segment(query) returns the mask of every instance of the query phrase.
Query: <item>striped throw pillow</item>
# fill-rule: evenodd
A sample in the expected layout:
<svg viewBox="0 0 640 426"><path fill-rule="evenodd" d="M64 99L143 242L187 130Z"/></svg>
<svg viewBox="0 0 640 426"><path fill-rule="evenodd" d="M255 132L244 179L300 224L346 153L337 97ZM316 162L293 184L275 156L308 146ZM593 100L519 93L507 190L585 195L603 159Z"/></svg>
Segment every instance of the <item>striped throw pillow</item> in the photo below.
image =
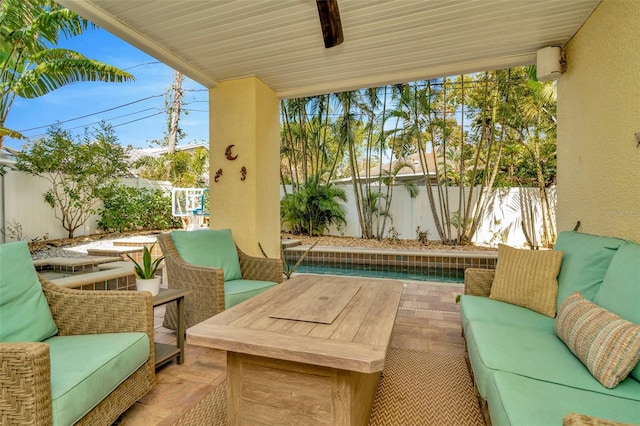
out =
<svg viewBox="0 0 640 426"><path fill-rule="evenodd" d="M489 298L527 308L553 318L556 313L556 301L558 290L557 278L562 262L563 252L555 250L539 250L517 249L502 244L498 245L498 260Z"/></svg>
<svg viewBox="0 0 640 426"><path fill-rule="evenodd" d="M640 326L626 320L611 312L606 310L583 298L579 292L574 292L563 303L559 309L555 324L556 334L581 361L601 384L608 388L614 388L627 376L640 360Z"/></svg>

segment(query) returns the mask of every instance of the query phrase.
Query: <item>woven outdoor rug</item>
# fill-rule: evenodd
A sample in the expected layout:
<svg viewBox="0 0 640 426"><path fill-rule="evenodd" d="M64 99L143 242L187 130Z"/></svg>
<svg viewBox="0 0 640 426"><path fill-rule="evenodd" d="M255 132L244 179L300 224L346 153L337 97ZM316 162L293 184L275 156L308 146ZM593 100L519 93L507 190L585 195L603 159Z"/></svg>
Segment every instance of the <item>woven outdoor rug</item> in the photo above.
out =
<svg viewBox="0 0 640 426"><path fill-rule="evenodd" d="M474 391L472 380L464 356L393 348L389 348L383 373L378 386L369 426L392 425L428 426L432 425L481 426L485 425ZM226 384L224 380L207 396L183 415L175 425L210 425L221 426L227 424Z"/></svg>
<svg viewBox="0 0 640 426"><path fill-rule="evenodd" d="M464 356L395 348L390 348L387 353L383 374L379 383L370 420L370 426L387 425L452 425L461 426L466 425L481 426L485 425L474 389L473 383Z"/></svg>

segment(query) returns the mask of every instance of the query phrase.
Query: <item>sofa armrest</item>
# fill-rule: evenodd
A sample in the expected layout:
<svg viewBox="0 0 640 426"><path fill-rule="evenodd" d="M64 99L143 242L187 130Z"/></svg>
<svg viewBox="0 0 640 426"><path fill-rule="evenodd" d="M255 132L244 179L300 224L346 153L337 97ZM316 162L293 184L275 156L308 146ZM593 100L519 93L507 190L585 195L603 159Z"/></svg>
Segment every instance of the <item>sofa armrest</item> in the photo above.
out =
<svg viewBox="0 0 640 426"><path fill-rule="evenodd" d="M253 280L268 281L279 283L282 283L283 279L283 265L281 259L277 259L262 257L255 257L247 255L238 248L237 249L243 279Z"/></svg>
<svg viewBox="0 0 640 426"><path fill-rule="evenodd" d="M2 424L24 424L43 425L52 423L52 402L51 391L49 346L45 343L36 342L32 343L0 343L0 390L0 420Z"/></svg>
<svg viewBox="0 0 640 426"><path fill-rule="evenodd" d="M150 342L153 342L153 315L152 298L149 292L125 291L95 291L71 289L58 286L45 279L40 277L41 284L55 322L59 330L59 335L80 335L125 332L143 332L148 334Z"/></svg>
<svg viewBox="0 0 640 426"><path fill-rule="evenodd" d="M469 295L488 297L490 295L492 283L495 275L495 270L491 269L473 268L468 268L465 270L464 281L464 294Z"/></svg>

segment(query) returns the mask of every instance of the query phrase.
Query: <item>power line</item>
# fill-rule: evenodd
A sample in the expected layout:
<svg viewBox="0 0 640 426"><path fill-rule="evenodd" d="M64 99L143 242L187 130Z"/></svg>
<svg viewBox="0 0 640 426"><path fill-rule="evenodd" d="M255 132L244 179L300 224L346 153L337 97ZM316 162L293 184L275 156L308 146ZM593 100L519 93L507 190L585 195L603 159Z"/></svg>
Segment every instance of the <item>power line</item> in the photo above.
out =
<svg viewBox="0 0 640 426"><path fill-rule="evenodd" d="M165 94L159 95L154 95L134 101L104 110L93 113L70 119L62 121L58 121L54 123L27 129L21 130L18 132L22 133L34 130L51 127L52 126L58 124L68 123L69 122L78 120L110 111L125 107L136 103L155 98L164 96Z"/></svg>
<svg viewBox="0 0 640 426"><path fill-rule="evenodd" d="M146 108L146 109L135 111L127 114L109 118L109 120L113 120L125 117L127 117L144 112L152 110L158 110L158 108ZM94 122L74 127L68 128L65 130L74 130L79 128L88 127L88 126L97 124L101 121L96 121L98 122ZM156 115L158 114L154 114L152 115ZM115 127L117 126L112 126Z"/></svg>
<svg viewBox="0 0 640 426"><path fill-rule="evenodd" d="M136 68L141 66L157 64L162 64L162 62L158 61L149 61L151 62L147 62L131 66L132 67L125 68L122 70L128 70Z"/></svg>
<svg viewBox="0 0 640 426"><path fill-rule="evenodd" d="M164 111L159 111L159 112L126 122L113 125L111 127L115 128L138 121L150 118L164 113ZM137 111L132 113L115 117L110 118L110 120L116 119L129 116L143 112L151 110L156 110L159 108L149 108ZM91 126L99 123L101 121L97 121L78 126L65 129L70 131L75 130L79 128L87 128ZM30 139L41 137L46 135L46 133L41 133L30 136ZM88 131L89 134L96 134L92 131Z"/></svg>

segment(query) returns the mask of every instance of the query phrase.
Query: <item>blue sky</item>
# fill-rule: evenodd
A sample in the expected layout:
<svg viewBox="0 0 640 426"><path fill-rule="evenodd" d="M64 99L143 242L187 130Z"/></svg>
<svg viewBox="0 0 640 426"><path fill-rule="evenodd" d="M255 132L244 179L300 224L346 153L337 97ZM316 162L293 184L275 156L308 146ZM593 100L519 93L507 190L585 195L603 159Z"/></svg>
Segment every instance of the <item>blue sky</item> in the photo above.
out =
<svg viewBox="0 0 640 426"><path fill-rule="evenodd" d="M44 135L49 125L61 122L61 126L80 136L84 134L84 127L92 127L102 119L114 126L120 144L143 148L151 146L149 141L162 138L166 128L167 115L164 111L165 94L173 84L174 70L102 29L92 29L75 38L62 41L60 46L77 51L88 57L125 69L135 77L136 81L125 83L107 83L83 82L61 88L39 98L31 99L16 98L8 116L6 127L20 131L30 138L37 138ZM181 116L180 126L187 135L179 144L208 142L208 92L203 86L185 77L183 84L185 108L189 113ZM5 138L3 145L18 149L22 147L23 141Z"/></svg>

